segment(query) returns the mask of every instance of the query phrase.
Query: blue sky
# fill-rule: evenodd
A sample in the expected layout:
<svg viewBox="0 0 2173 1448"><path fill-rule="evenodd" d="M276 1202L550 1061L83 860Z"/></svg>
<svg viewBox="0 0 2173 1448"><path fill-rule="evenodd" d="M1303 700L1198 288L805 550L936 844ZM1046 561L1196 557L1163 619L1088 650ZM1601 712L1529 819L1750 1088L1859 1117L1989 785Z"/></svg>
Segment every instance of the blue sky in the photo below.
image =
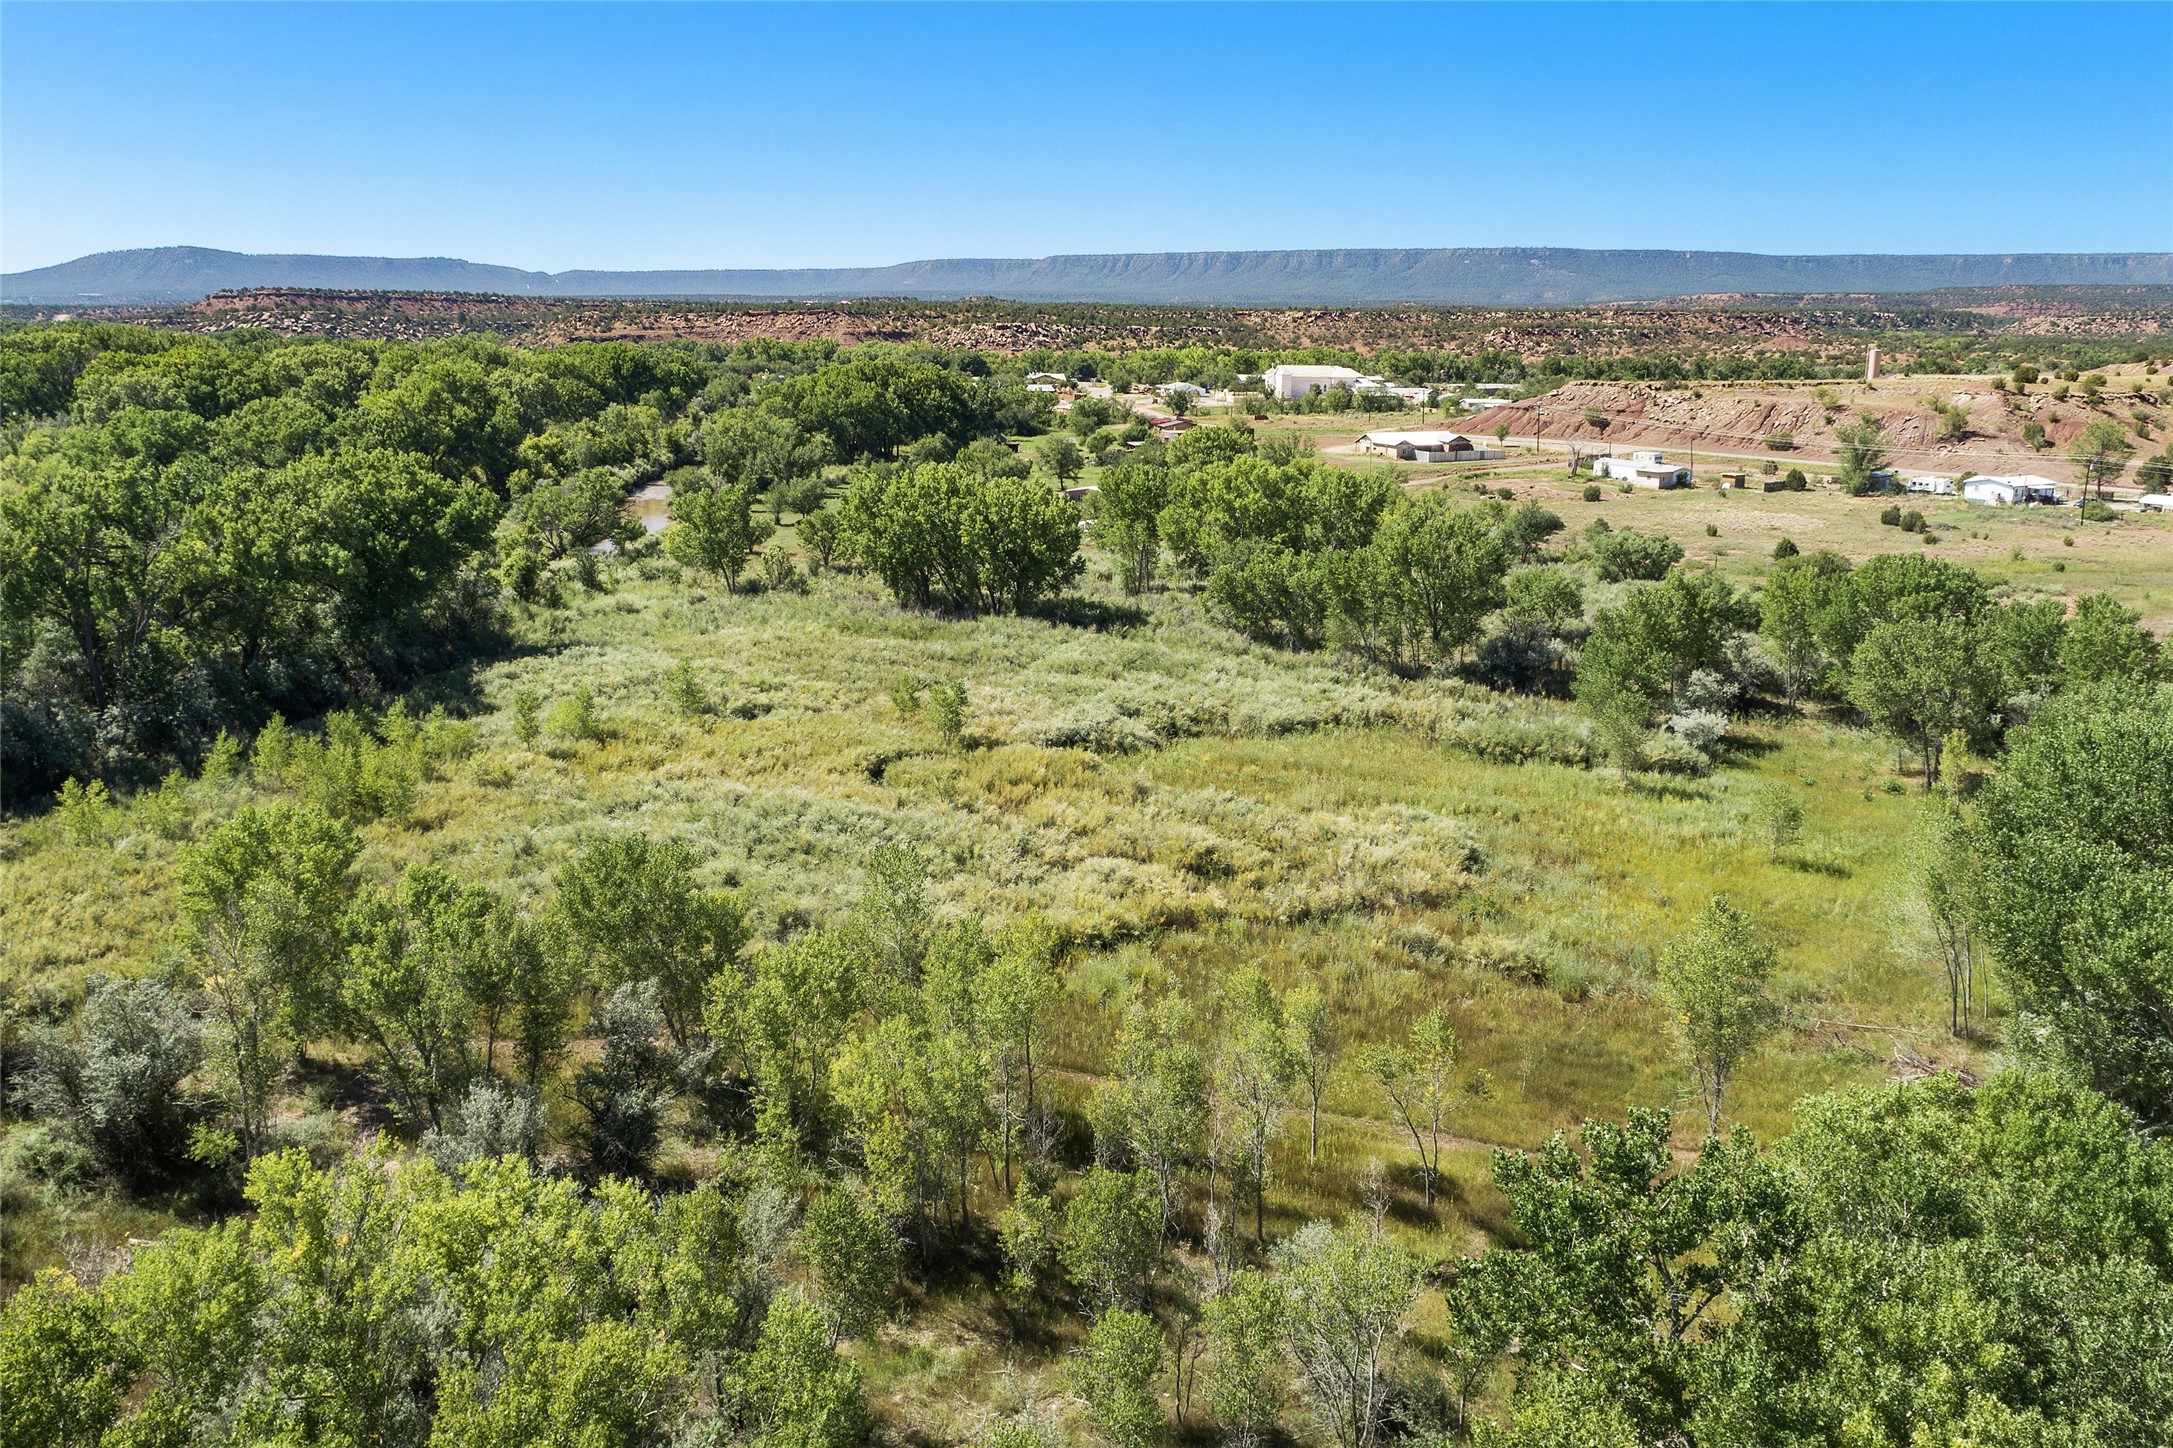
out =
<svg viewBox="0 0 2173 1448"><path fill-rule="evenodd" d="M2173 122L2166 87L2173 5L1313 5L1101 6L69 5L0 4L0 265L11 271L120 247L186 243L240 250L455 256L534 268L876 264L938 256L1342 246L1566 245L1830 252L2173 250Z"/></svg>

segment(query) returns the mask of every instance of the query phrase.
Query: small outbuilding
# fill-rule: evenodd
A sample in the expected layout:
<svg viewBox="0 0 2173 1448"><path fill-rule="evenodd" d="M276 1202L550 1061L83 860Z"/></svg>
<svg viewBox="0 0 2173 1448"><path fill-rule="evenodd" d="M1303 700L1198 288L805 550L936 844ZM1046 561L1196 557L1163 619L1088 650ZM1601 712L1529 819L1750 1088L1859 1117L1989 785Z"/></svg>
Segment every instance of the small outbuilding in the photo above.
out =
<svg viewBox="0 0 2173 1448"><path fill-rule="evenodd" d="M1913 494L1952 497L1956 495L1957 489L1954 480L1946 476L1925 475L1906 478L1904 485L1906 491Z"/></svg>
<svg viewBox="0 0 2173 1448"><path fill-rule="evenodd" d="M2150 493L2139 496L2136 501L2138 507L2141 511L2166 513L2173 516L2173 494L2163 493Z"/></svg>

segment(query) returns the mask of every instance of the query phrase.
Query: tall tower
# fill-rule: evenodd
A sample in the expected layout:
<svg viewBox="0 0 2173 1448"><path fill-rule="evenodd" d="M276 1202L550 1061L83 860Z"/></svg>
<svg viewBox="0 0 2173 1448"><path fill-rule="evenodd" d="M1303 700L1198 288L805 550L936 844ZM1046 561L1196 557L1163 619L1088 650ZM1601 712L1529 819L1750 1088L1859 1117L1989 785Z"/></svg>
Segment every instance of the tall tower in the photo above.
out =
<svg viewBox="0 0 2173 1448"><path fill-rule="evenodd" d="M1876 344L1869 346L1865 374L1867 382L1876 381L1880 374L1880 351Z"/></svg>

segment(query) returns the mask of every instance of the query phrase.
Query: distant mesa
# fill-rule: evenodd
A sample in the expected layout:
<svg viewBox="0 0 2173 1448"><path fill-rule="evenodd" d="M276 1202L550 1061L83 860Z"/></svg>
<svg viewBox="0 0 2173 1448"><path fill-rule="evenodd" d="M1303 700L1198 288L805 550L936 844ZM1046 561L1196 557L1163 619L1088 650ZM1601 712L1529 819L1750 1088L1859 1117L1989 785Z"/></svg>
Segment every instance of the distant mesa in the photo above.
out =
<svg viewBox="0 0 2173 1448"><path fill-rule="evenodd" d="M535 272L456 259L243 254L195 247L162 247L96 254L54 266L0 275L0 300L11 304L116 306L192 302L223 290L269 287L361 291L482 293L543 298L836 299L870 297L946 300L981 298L1047 303L1374 306L1408 304L1555 305L1719 295L1918 292L1961 287L2098 285L2173 286L2173 253L1775 256L1732 252L1486 248L1153 253L922 261L870 268Z"/></svg>

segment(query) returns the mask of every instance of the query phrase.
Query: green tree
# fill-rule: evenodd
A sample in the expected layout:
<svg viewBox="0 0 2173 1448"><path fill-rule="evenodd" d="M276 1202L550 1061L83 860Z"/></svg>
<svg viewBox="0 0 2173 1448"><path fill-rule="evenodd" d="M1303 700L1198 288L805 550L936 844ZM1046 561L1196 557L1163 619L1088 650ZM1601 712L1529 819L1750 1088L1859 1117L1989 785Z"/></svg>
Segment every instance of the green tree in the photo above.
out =
<svg viewBox="0 0 2173 1448"><path fill-rule="evenodd" d="M2135 447L2122 426L2112 419L2100 417L2091 421L2076 444L2074 458L2081 468L2086 495L2103 497L2105 485L2119 477L2134 454Z"/></svg>
<svg viewBox="0 0 2173 1448"><path fill-rule="evenodd" d="M1405 1045L1373 1045L1359 1053L1360 1068L1379 1090L1395 1116L1411 1136L1419 1162L1425 1205L1431 1211L1439 1179L1445 1131L1450 1117L1465 1102L1486 1096L1490 1084L1484 1071L1461 1080L1462 1043L1444 1013L1438 1006L1413 1022Z"/></svg>
<svg viewBox="0 0 2173 1448"><path fill-rule="evenodd" d="M1766 989L1776 964L1773 949L1759 939L1750 918L1718 895L1709 901L1690 930L1672 940L1660 955L1659 984L1699 1086L1711 1136L1718 1136L1727 1087L1735 1072L1770 1025L1774 1010Z"/></svg>
<svg viewBox="0 0 2173 1448"><path fill-rule="evenodd" d="M1319 981L1309 978L1292 987L1283 1002L1286 1048L1308 1101L1308 1160L1318 1160L1320 1106L1332 1073L1344 1050L1344 1041Z"/></svg>
<svg viewBox="0 0 2173 1448"><path fill-rule="evenodd" d="M865 1438L870 1424L858 1369L837 1357L820 1312L802 1297L789 1291L772 1301L758 1341L738 1377L754 1433L752 1441L764 1448L852 1448Z"/></svg>
<svg viewBox="0 0 2173 1448"><path fill-rule="evenodd" d="M888 1221L857 1193L841 1185L821 1193L809 1204L798 1245L814 1279L820 1305L832 1324L833 1346L838 1336L864 1337L871 1333L887 1314L897 1282L900 1252L898 1237Z"/></svg>
<svg viewBox="0 0 2173 1448"><path fill-rule="evenodd" d="M1404 1330L1421 1281L1418 1262L1379 1231L1351 1223L1338 1230L1316 1221L1277 1246L1273 1256L1281 1278L1286 1338L1314 1417L1341 1448L1369 1448L1383 1438L1390 1384L1391 1355Z"/></svg>
<svg viewBox="0 0 2173 1448"><path fill-rule="evenodd" d="M2043 1029L2023 1036L2151 1127L2173 1122L2173 842L2173 700L2164 689L2136 680L2114 680L2057 694L2011 737L2007 760L1978 793L1974 846L1981 869L1974 915L2021 1013Z"/></svg>
<svg viewBox="0 0 2173 1448"><path fill-rule="evenodd" d="M669 503L672 525L664 533L664 546L670 555L685 566L716 574L729 591L736 591L738 581L754 551L775 532L773 523L753 517L753 490L746 482L676 490Z"/></svg>
<svg viewBox="0 0 2173 1448"><path fill-rule="evenodd" d="M1066 486L1084 470L1087 461L1084 453L1075 439L1065 434L1058 434L1045 439L1036 450L1039 460L1061 486Z"/></svg>
<svg viewBox="0 0 2173 1448"><path fill-rule="evenodd" d="M1059 1253L1067 1274L1084 1298L1101 1305L1142 1304L1161 1257L1162 1214L1154 1177L1144 1171L1126 1173L1095 1165L1082 1174L1065 1212L1065 1230Z"/></svg>
<svg viewBox="0 0 2173 1448"><path fill-rule="evenodd" d="M0 1444L8 1448L93 1448L118 1416L133 1377L101 1301L77 1285L72 1275L50 1268L23 1285L0 1309L0 1398L8 1407L0 1417Z"/></svg>
<svg viewBox="0 0 2173 1448"><path fill-rule="evenodd" d="M1376 536L1383 562L1393 580L1409 633L1426 641L1428 657L1439 659L1453 655L1475 639L1481 620L1504 601L1504 583L1511 557L1487 519L1476 510L1456 508L1438 491L1388 511Z"/></svg>
<svg viewBox="0 0 2173 1448"><path fill-rule="evenodd" d="M1602 582L1655 581L1662 579L1684 555L1681 546L1665 536L1624 529L1587 535L1596 574Z"/></svg>
<svg viewBox="0 0 2173 1448"><path fill-rule="evenodd" d="M1926 789L1937 781L1939 745L1952 730L1976 735L1986 727L1991 705L1991 682L1977 652L1975 633L1968 625L1950 618L1877 624L1852 656L1848 696L1874 726L1919 754Z"/></svg>
<svg viewBox="0 0 2173 1448"><path fill-rule="evenodd" d="M340 923L351 887L348 873L361 847L351 827L304 806L246 806L183 854L177 868L181 917L195 942L202 986L209 1005L222 1081L235 1108L242 1148L252 1155L263 1139L272 1093L287 1043L326 1023L332 1012Z"/></svg>
<svg viewBox="0 0 2173 1448"><path fill-rule="evenodd" d="M1855 423L1835 427L1833 434L1840 467L1838 479L1851 494L1860 494L1870 486L1871 474L1886 467L1891 457L1891 451L1882 422L1875 413L1863 412Z"/></svg>
<svg viewBox="0 0 2173 1448"><path fill-rule="evenodd" d="M2156 675L2158 644L2149 631L2141 627L2141 614L2126 608L2108 593L2092 593L2079 599L2062 635L2059 650L2059 672L2066 685L2075 686L2121 678L2148 679Z"/></svg>
<svg viewBox="0 0 2173 1448"><path fill-rule="evenodd" d="M711 981L721 973L736 972L738 957L748 938L743 911L731 895L701 890L695 878L696 859L681 843L622 832L593 841L557 873L553 911L560 926L560 937L595 980L609 987L644 980L657 983L659 1004L673 1039L682 1050L693 1048L703 1032L703 1015Z"/></svg>
<svg viewBox="0 0 2173 1448"><path fill-rule="evenodd" d="M1573 575L1563 568L1543 566L1516 569L1505 580L1504 610L1510 617L1527 620L1554 633L1560 633L1583 620L1584 612L1584 593Z"/></svg>
<svg viewBox="0 0 2173 1448"><path fill-rule="evenodd" d="M1221 1034L1223 1043L1215 1071L1215 1092L1222 1121L1219 1129L1231 1162L1234 1196L1241 1192L1252 1201L1256 1245L1264 1245L1264 1213L1275 1139L1287 1108L1297 1066L1289 1050L1285 1021L1265 979L1256 967L1248 967L1234 978L1226 993L1226 1009Z"/></svg>
<svg viewBox="0 0 2173 1448"><path fill-rule="evenodd" d="M411 1121L443 1131L446 1107L481 1066L470 1050L479 1011L462 967L488 951L494 901L487 890L459 884L439 866L410 866L394 889L370 888L356 895L343 922L348 951L341 987L344 1028L371 1046L401 1114Z"/></svg>
<svg viewBox="0 0 2173 1448"><path fill-rule="evenodd" d="M776 496L817 475L830 459L828 441L822 435L809 435L790 419L758 408L729 408L712 414L703 426L698 443L703 460L718 485L744 488L749 496Z"/></svg>
<svg viewBox="0 0 2173 1448"><path fill-rule="evenodd" d="M1134 1002L1126 1012L1109 1081L1097 1092L1091 1107L1099 1151L1120 1160L1127 1159L1151 1173L1157 1185L1163 1229L1175 1219L1180 1176L1203 1158L1209 1123L1208 1070L1191 1038L1191 1012L1181 997L1171 994L1151 1002Z"/></svg>
<svg viewBox="0 0 2173 1448"><path fill-rule="evenodd" d="M1096 541L1115 558L1119 584L1137 597L1149 591L1160 568L1162 546L1159 517L1169 504L1171 487L1167 470L1127 464L1106 469L1101 476L1094 523Z"/></svg>
<svg viewBox="0 0 2173 1448"><path fill-rule="evenodd" d="M1277 1429L1286 1396L1284 1351L1286 1304L1279 1282L1263 1273L1247 1271L1237 1274L1225 1290L1205 1303L1204 1319L1211 1352L1204 1386L1207 1405L1236 1448L1255 1448Z"/></svg>
<svg viewBox="0 0 2173 1448"><path fill-rule="evenodd" d="M1101 1314L1090 1329L1084 1344L1072 1360L1068 1376L1096 1428L1114 1448L1148 1448L1165 1437L1166 1420L1154 1387L1161 1370L1165 1344L1160 1327L1147 1313L1115 1307Z"/></svg>
<svg viewBox="0 0 2173 1448"><path fill-rule="evenodd" d="M1829 549L1777 559L1760 594L1760 631L1773 647L1779 663L1783 687L1790 704L1796 703L1807 690L1817 686L1828 663L1819 623L1833 609L1850 571L1847 561Z"/></svg>
<svg viewBox="0 0 2173 1448"><path fill-rule="evenodd" d="M623 531L621 513L625 496L624 486L615 474L604 468L591 468L556 483L541 483L515 500L508 515L516 548L529 541L547 559L558 559L617 537Z"/></svg>

